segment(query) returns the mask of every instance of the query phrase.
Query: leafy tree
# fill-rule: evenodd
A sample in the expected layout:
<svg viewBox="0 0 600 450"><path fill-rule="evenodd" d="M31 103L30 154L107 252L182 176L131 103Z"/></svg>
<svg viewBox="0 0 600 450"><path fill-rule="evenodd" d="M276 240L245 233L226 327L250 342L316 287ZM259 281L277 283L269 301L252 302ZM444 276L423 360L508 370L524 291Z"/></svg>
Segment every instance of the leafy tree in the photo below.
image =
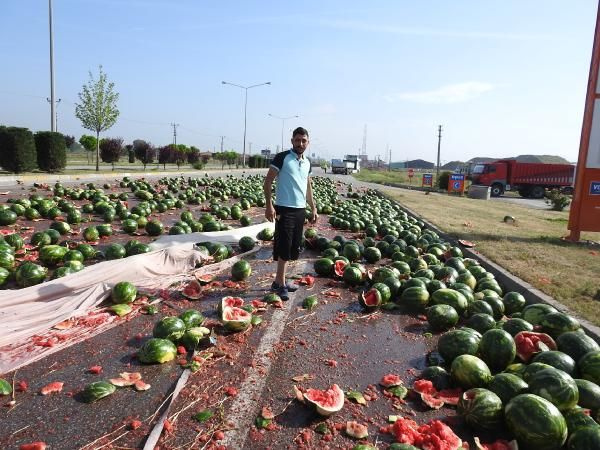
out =
<svg viewBox="0 0 600 450"><path fill-rule="evenodd" d="M48 131L39 131L34 136L37 154L37 161L39 169L49 172L58 172L62 170L66 167L67 160L65 140L64 136L61 133Z"/></svg>
<svg viewBox="0 0 600 450"><path fill-rule="evenodd" d="M33 135L30 130L26 128L10 127L0 127L0 166L9 172L18 173L34 170L37 166L37 157L35 144Z"/></svg>
<svg viewBox="0 0 600 450"><path fill-rule="evenodd" d="M188 147L182 144L176 145L178 146L172 145L171 161L169 162L175 163L179 169L181 164L184 164L187 160Z"/></svg>
<svg viewBox="0 0 600 450"><path fill-rule="evenodd" d="M82 90L79 94L80 103L76 103L75 115L81 122L83 127L95 132L97 141L96 150L96 171L99 171L100 148L99 147L99 133L112 127L115 123L119 115L119 111L117 107L118 93L114 92L114 83L107 81L106 75L102 70L102 66L99 66L99 75L96 81L90 71L88 83L83 85Z"/></svg>
<svg viewBox="0 0 600 450"><path fill-rule="evenodd" d="M103 162L110 163L112 164L112 170L114 170L114 163L119 161L122 152L123 146L123 138L108 138L106 139L102 139L99 144L100 156Z"/></svg>
<svg viewBox="0 0 600 450"><path fill-rule="evenodd" d="M155 150L150 143L140 139L133 141L133 147L135 156L144 166L144 170L146 170L146 165L151 164L154 160L156 151Z"/></svg>
<svg viewBox="0 0 600 450"><path fill-rule="evenodd" d="M187 155L187 162L192 165L200 161L200 150L194 146L190 146L188 150Z"/></svg>
<svg viewBox="0 0 600 450"><path fill-rule="evenodd" d="M437 181L438 188L442 190L448 190L449 179L451 174L452 173L448 171L444 171L442 172L441 172L438 180Z"/></svg>
<svg viewBox="0 0 600 450"><path fill-rule="evenodd" d="M70 135L63 135L65 142L66 148L69 149L75 142L75 137Z"/></svg>
<svg viewBox="0 0 600 450"><path fill-rule="evenodd" d="M202 162L204 165L207 164L210 159L210 155L206 154L202 154L201 157Z"/></svg>
<svg viewBox="0 0 600 450"><path fill-rule="evenodd" d="M97 141L96 137L88 135L82 135L79 140L79 143L84 147L86 151L86 155L88 163L89 163L89 159L91 152L95 151L97 146Z"/></svg>
<svg viewBox="0 0 600 450"><path fill-rule="evenodd" d="M225 160L227 163L229 167L230 167L235 164L238 158L238 154L234 151L227 151L229 152L225 152Z"/></svg>
<svg viewBox="0 0 600 450"><path fill-rule="evenodd" d="M159 164L163 164L163 169L166 170L166 164L171 162L172 160L173 144L165 146L159 148L158 151L158 162Z"/></svg>
<svg viewBox="0 0 600 450"><path fill-rule="evenodd" d="M128 161L130 163L135 163L135 154L133 150L133 145L129 144L125 146L126 153L127 151Z"/></svg>
<svg viewBox="0 0 600 450"><path fill-rule="evenodd" d="M226 152L216 152L215 154L214 152L213 158L221 162L222 166L221 168L223 169L226 162Z"/></svg>

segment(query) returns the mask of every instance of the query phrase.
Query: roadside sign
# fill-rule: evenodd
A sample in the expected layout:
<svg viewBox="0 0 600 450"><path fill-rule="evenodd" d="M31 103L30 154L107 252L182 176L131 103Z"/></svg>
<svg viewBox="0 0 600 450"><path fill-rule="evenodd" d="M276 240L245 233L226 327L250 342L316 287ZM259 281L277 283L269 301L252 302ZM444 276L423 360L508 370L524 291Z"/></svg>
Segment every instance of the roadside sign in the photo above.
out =
<svg viewBox="0 0 600 450"><path fill-rule="evenodd" d="M600 139L600 5L597 13L596 24L587 89L577 166L573 198L570 210L568 227L570 231L569 240L574 241L579 241L581 232L586 231L596 232L600 231L600 180Z"/></svg>
<svg viewBox="0 0 600 450"><path fill-rule="evenodd" d="M409 170L408 168L408 177L411 178L414 176L414 171L411 167Z"/></svg>
<svg viewBox="0 0 600 450"><path fill-rule="evenodd" d="M424 173L422 179L422 186L425 187L433 187L433 174L428 173Z"/></svg>
<svg viewBox="0 0 600 450"><path fill-rule="evenodd" d="M452 173L454 174L450 174L448 185L448 193L464 193L464 188L465 174L458 174Z"/></svg>

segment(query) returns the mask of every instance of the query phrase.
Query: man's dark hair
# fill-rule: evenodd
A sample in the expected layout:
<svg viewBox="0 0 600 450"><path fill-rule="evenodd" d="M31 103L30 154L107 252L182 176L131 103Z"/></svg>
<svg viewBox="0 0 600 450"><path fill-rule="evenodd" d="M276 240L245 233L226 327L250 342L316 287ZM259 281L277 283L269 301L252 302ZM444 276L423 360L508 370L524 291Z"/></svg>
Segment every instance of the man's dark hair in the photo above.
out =
<svg viewBox="0 0 600 450"><path fill-rule="evenodd" d="M304 135L308 137L309 137L309 133L308 132L305 128L301 127L297 127L293 132L292 137L293 137L296 135Z"/></svg>

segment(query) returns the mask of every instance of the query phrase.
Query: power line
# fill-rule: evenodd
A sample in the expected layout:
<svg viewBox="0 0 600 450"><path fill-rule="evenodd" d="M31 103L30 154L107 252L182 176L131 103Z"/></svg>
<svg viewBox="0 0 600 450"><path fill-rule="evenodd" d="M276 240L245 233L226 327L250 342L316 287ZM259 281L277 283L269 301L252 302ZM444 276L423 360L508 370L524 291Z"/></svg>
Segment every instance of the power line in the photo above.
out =
<svg viewBox="0 0 600 450"><path fill-rule="evenodd" d="M177 128L179 125L180 124L172 123L171 122L171 126L173 127L173 140L175 147L177 144Z"/></svg>

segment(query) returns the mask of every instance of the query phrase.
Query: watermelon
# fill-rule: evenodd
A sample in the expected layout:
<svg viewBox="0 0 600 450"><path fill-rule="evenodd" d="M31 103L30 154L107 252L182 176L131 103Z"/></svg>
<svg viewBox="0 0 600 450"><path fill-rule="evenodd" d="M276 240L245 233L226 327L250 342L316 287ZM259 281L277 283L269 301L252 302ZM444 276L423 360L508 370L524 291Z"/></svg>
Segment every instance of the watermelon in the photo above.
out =
<svg viewBox="0 0 600 450"><path fill-rule="evenodd" d="M457 406L457 412L464 418L466 423L471 427L477 430L494 430L501 426L503 422L503 404L501 399L492 391L482 388L474 388L466 391L461 396Z"/></svg>
<svg viewBox="0 0 600 450"><path fill-rule="evenodd" d="M445 304L438 304L427 308L427 313L426 313L428 322L432 329L438 331L445 331L456 325L459 319L458 313L456 311L452 306Z"/></svg>
<svg viewBox="0 0 600 450"><path fill-rule="evenodd" d="M238 245L239 246L241 251L243 252L247 252L253 249L256 243L256 242L252 237L248 236L244 236L239 240Z"/></svg>
<svg viewBox="0 0 600 450"><path fill-rule="evenodd" d="M103 381L98 381L92 383L87 386L82 393L83 400L87 403L91 403L110 395L116 391L116 386L110 383Z"/></svg>
<svg viewBox="0 0 600 450"><path fill-rule="evenodd" d="M32 286L43 282L48 273L48 269L37 264L28 261L21 264L16 271L16 281L18 286L22 288Z"/></svg>
<svg viewBox="0 0 600 450"><path fill-rule="evenodd" d="M112 243L106 248L104 252L106 259L110 260L121 259L126 256L126 250L124 246L120 244L116 243Z"/></svg>
<svg viewBox="0 0 600 450"><path fill-rule="evenodd" d="M568 443L568 450L577 450L600 449L600 426L594 425L595 426L582 427L569 436Z"/></svg>
<svg viewBox="0 0 600 450"><path fill-rule="evenodd" d="M332 260L328 258L320 258L315 261L314 265L314 269L317 274L323 276L331 276L333 273L334 264Z"/></svg>
<svg viewBox="0 0 600 450"><path fill-rule="evenodd" d="M244 280L249 277L252 271L251 267L249 262L245 260L238 260L232 267L231 271L233 280L238 281Z"/></svg>
<svg viewBox="0 0 600 450"><path fill-rule="evenodd" d="M475 314L485 314L493 316L494 312L491 305L487 302L483 300L476 300L468 304L467 312L467 316L471 316Z"/></svg>
<svg viewBox="0 0 600 450"><path fill-rule="evenodd" d="M516 355L516 348L515 343L511 335L505 331L500 329L492 329L483 333L479 346L479 353L484 362L489 366L492 371L503 371L508 365L512 363Z"/></svg>
<svg viewBox="0 0 600 450"><path fill-rule="evenodd" d="M343 255L351 261L354 262L359 260L361 256L360 248L356 245L352 244L346 244L343 249Z"/></svg>
<svg viewBox="0 0 600 450"><path fill-rule="evenodd" d="M426 287L413 286L411 287L405 288L400 297L400 303L412 309L423 309L429 304L429 300L430 296L428 291L427 291Z"/></svg>
<svg viewBox="0 0 600 450"><path fill-rule="evenodd" d="M234 307L241 308L244 304L244 300L240 297L226 296L221 299L217 306L217 310L221 316L223 312L226 307Z"/></svg>
<svg viewBox="0 0 600 450"><path fill-rule="evenodd" d="M148 364L149 363L159 363L161 364L175 359L177 352L177 348L173 342L167 339L157 338L152 338L145 342L141 349L138 352L137 356L140 362Z"/></svg>
<svg viewBox="0 0 600 450"><path fill-rule="evenodd" d="M564 353L559 351L553 350L549 350L536 354L531 361L544 363L563 371L572 376L575 374L575 369L576 363L571 357Z"/></svg>
<svg viewBox="0 0 600 450"><path fill-rule="evenodd" d="M334 272L335 276L339 277L343 277L343 274L346 267L349 263L349 261L344 257L337 257L334 262ZM345 258L343 259L340 258Z"/></svg>
<svg viewBox="0 0 600 450"><path fill-rule="evenodd" d="M248 328L251 323L252 315L248 312L238 307L232 307L228 306L223 309L221 320L223 325L226 330L235 332L238 331L242 331Z"/></svg>
<svg viewBox="0 0 600 450"><path fill-rule="evenodd" d="M359 295L359 302L362 307L368 311L372 311L382 304L382 300L380 291L374 288L372 288L367 291L362 291Z"/></svg>
<svg viewBox="0 0 600 450"><path fill-rule="evenodd" d="M597 384L600 384L600 350L595 350L587 353L578 360L577 365L581 378L591 381Z"/></svg>
<svg viewBox="0 0 600 450"><path fill-rule="evenodd" d="M556 350L556 344L550 336L544 333L521 331L515 335L514 339L516 347L517 356L524 362L527 362L537 353L548 350Z"/></svg>
<svg viewBox="0 0 600 450"><path fill-rule="evenodd" d="M522 318L528 322L535 326L540 324L541 320L545 315L550 313L557 312L556 308L555 308L550 305L541 303L537 303L526 306L522 311Z"/></svg>
<svg viewBox="0 0 600 450"><path fill-rule="evenodd" d="M186 325L184 321L178 317L167 316L156 322L156 323L153 329L153 337L157 338L166 339L170 340L174 342L181 338L185 332L186 328Z"/></svg>
<svg viewBox="0 0 600 450"><path fill-rule="evenodd" d="M389 288L391 296L391 299L396 299L400 291L401 287L401 281L397 278L395 276L391 276L386 278L383 282Z"/></svg>
<svg viewBox="0 0 600 450"><path fill-rule="evenodd" d="M394 277L397 278L397 274L396 270L390 267L378 267L371 275L371 281L374 283L379 283L384 282L384 280L390 277Z"/></svg>
<svg viewBox="0 0 600 450"><path fill-rule="evenodd" d="M195 280L191 280L184 288L181 292L185 297L191 300L198 300L201 296L202 292L202 288L199 282Z"/></svg>
<svg viewBox="0 0 600 450"><path fill-rule="evenodd" d="M550 335L555 339L563 333L575 331L581 328L579 321L571 316L561 312L553 312L548 314L547 314L541 319L540 324L544 332Z"/></svg>
<svg viewBox="0 0 600 450"><path fill-rule="evenodd" d="M523 380L525 372L528 367L526 364L520 363L514 363L510 365L504 370L504 373L507 373L515 375Z"/></svg>
<svg viewBox="0 0 600 450"><path fill-rule="evenodd" d="M590 351L600 350L600 347L596 341L590 337L580 332L565 332L558 337L556 341L557 346L560 351L567 354L577 362L583 356Z"/></svg>
<svg viewBox="0 0 600 450"><path fill-rule="evenodd" d="M100 236L97 228L93 226L84 229L83 234L84 239L87 241L93 242L94 241L98 241Z"/></svg>
<svg viewBox="0 0 600 450"><path fill-rule="evenodd" d="M432 382L434 387L438 390L443 390L447 388L450 384L450 374L443 367L439 366L430 366L422 370L420 377L421 379L428 380Z"/></svg>
<svg viewBox="0 0 600 450"><path fill-rule="evenodd" d="M186 330L187 329L200 326L205 320L204 316L198 311L194 309L188 309L181 313L178 317L184 322Z"/></svg>
<svg viewBox="0 0 600 450"><path fill-rule="evenodd" d="M575 382L569 375L562 371L552 368L537 371L528 379L529 392L544 398L552 403L561 411L565 411L570 409L577 405L579 398L578 388Z"/></svg>
<svg viewBox="0 0 600 450"><path fill-rule="evenodd" d="M467 354L474 355L478 353L480 339L475 335L463 329L453 330L445 333L438 339L438 351L447 364L451 364L452 362L457 356Z"/></svg>
<svg viewBox="0 0 600 450"><path fill-rule="evenodd" d="M494 392L501 400L503 404L507 404L510 400L516 396L527 392L528 386L526 382L514 374L508 373L500 373L493 376L487 387L490 391Z"/></svg>
<svg viewBox="0 0 600 450"><path fill-rule="evenodd" d="M580 379L574 379L578 389L579 393L579 400L578 405L584 408L588 408L594 410L600 409L600 386L588 380Z"/></svg>
<svg viewBox="0 0 600 450"><path fill-rule="evenodd" d="M397 442L403 444L413 445L419 448L435 450L457 450L462 447L462 442L460 438L454 434L450 428L442 422L438 420L433 420L426 424L420 426L411 419L398 418L394 423L391 430L394 435Z"/></svg>
<svg viewBox="0 0 600 450"><path fill-rule="evenodd" d="M530 332L533 331L533 326L528 322L520 318L512 318L503 323L502 328L509 333L513 338L518 333L522 331L526 331Z"/></svg>
<svg viewBox="0 0 600 450"><path fill-rule="evenodd" d="M54 266L62 262L65 255L68 251L69 248L58 245L46 245L39 250L39 258L42 263L48 266Z"/></svg>
<svg viewBox="0 0 600 450"><path fill-rule="evenodd" d="M117 283L112 289L111 296L113 303L117 304L126 303L132 303L136 298L137 294L137 290L135 286L131 283L126 281L122 281Z"/></svg>
<svg viewBox="0 0 600 450"><path fill-rule="evenodd" d="M485 387L490 382L492 377L489 369L485 362L473 355L464 354L459 356L458 356L452 361L451 368L451 378L457 385L465 389L468 389L476 387Z"/></svg>
<svg viewBox="0 0 600 450"><path fill-rule="evenodd" d="M146 233L150 236L158 236L162 234L164 229L164 225L158 220L157 219L153 219L149 221L146 223L145 228Z"/></svg>
<svg viewBox="0 0 600 450"><path fill-rule="evenodd" d="M374 247L367 247L364 252L364 256L365 260L369 263L375 263L380 260L382 256L380 250Z"/></svg>
<svg viewBox="0 0 600 450"><path fill-rule="evenodd" d="M348 264L344 270L343 277L344 281L351 286L356 286L362 283L363 280L361 270L356 267Z"/></svg>
<svg viewBox="0 0 600 450"><path fill-rule="evenodd" d="M568 432L569 436L574 433L578 430L582 428L592 426L597 427L598 425L592 417L590 417L590 411L579 407L576 407L562 413L567 425Z"/></svg>
<svg viewBox="0 0 600 450"><path fill-rule="evenodd" d="M489 314L485 313L479 313L473 314L467 321L465 325L476 330L481 333L484 333L496 327L496 322L493 317Z"/></svg>
<svg viewBox="0 0 600 450"><path fill-rule="evenodd" d="M6 210L0 210L0 225L6 226L15 224L17 220L17 214L9 209L4 209Z"/></svg>
<svg viewBox="0 0 600 450"><path fill-rule="evenodd" d="M344 405L344 393L337 384L333 384L329 389L321 390L309 388L303 395L305 402L313 406L319 415L327 417L341 410Z"/></svg>
<svg viewBox="0 0 600 450"><path fill-rule="evenodd" d="M538 450L557 450L561 448L567 439L567 426L564 418L558 409L551 403L543 398L533 394L522 394L513 398L505 407L505 421L509 429L516 438L520 446Z"/></svg>
<svg viewBox="0 0 600 450"><path fill-rule="evenodd" d="M431 297L431 303L436 304L446 304L452 306L460 316L466 312L468 305L467 299L465 298L463 294L455 290L446 288L447 289L440 289L434 292Z"/></svg>
<svg viewBox="0 0 600 450"><path fill-rule="evenodd" d="M379 282L373 284L372 287L376 289L380 292L381 296L382 303L387 303L390 301L391 297L391 291L389 287L384 283Z"/></svg>

